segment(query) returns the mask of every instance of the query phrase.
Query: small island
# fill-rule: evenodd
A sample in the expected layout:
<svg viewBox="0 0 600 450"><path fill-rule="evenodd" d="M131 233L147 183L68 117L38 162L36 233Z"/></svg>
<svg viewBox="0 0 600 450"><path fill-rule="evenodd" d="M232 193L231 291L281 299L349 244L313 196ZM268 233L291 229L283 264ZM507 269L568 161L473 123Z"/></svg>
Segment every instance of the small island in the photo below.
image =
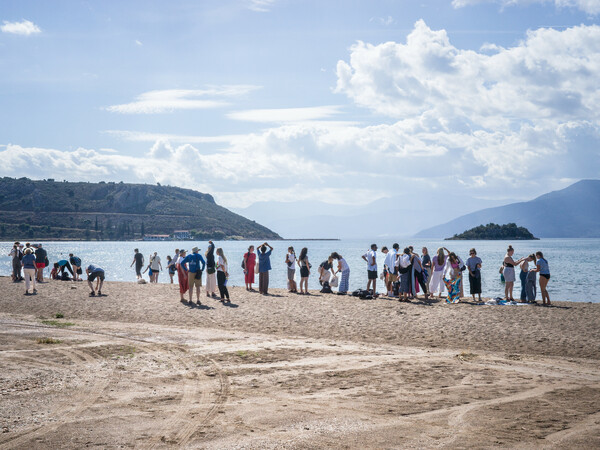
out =
<svg viewBox="0 0 600 450"><path fill-rule="evenodd" d="M452 237L444 239L446 240L540 240L524 227L519 227L514 223L502 225L491 223L490 224L477 226L460 234L456 234Z"/></svg>

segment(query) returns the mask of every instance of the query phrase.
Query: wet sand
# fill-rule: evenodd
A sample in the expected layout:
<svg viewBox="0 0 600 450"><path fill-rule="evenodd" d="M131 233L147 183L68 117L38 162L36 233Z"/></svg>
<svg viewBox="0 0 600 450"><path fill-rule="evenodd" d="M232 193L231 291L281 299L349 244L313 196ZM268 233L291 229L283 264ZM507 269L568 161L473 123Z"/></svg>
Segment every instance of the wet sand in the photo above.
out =
<svg viewBox="0 0 600 450"><path fill-rule="evenodd" d="M269 296L230 287L232 303L227 306L202 294L203 307L180 304L177 285L139 285L131 283L105 283L103 298L89 298L86 283L51 282L40 285L36 296L23 296L24 286L0 276L0 448L112 447L271 448L525 447L600 448L600 304L556 302L554 307L524 306L481 306L466 302L455 305L421 300L406 304L384 297L374 300L316 293L303 297L275 289Z"/></svg>

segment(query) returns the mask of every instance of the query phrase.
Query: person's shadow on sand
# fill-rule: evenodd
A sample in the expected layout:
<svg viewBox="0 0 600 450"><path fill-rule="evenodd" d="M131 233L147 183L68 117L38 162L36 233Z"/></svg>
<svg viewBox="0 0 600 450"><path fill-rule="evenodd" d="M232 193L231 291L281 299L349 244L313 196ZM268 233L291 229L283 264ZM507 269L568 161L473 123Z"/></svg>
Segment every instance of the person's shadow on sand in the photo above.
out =
<svg viewBox="0 0 600 450"><path fill-rule="evenodd" d="M215 308L205 304L197 305L199 304L186 302L184 305L188 307L190 309L211 310Z"/></svg>
<svg viewBox="0 0 600 450"><path fill-rule="evenodd" d="M222 304L222 305L230 308L238 308L239 306L240 305L229 302L225 302L223 303Z"/></svg>

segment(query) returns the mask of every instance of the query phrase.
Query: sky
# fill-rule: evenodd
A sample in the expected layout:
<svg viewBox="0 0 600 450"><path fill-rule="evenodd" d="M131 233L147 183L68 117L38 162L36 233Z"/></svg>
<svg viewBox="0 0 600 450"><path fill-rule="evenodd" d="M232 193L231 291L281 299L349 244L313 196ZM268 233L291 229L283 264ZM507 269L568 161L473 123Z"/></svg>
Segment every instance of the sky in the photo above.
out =
<svg viewBox="0 0 600 450"><path fill-rule="evenodd" d="M3 0L0 6L0 176L77 181L119 181L179 186L210 193L224 207L246 208L257 202L302 202L298 214L310 214L311 201L339 205L364 205L386 198L398 198L398 203L430 202L429 209L466 198L479 200L478 206L527 199L600 174L600 0L354 0L58 1Z"/></svg>

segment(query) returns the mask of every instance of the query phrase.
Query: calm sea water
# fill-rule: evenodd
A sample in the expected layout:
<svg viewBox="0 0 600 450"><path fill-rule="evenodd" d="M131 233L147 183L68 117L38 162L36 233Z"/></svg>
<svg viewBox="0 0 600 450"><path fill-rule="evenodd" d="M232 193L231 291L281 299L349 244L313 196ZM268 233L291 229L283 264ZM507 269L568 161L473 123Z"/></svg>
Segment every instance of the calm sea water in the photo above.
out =
<svg viewBox="0 0 600 450"><path fill-rule="evenodd" d="M503 296L504 288L498 271L508 244L513 244L516 259L541 249L549 263L552 276L548 286L552 300L600 302L600 293L591 282L598 277L598 263L600 259L600 239L545 239L537 241L450 241L415 239L394 240L291 241L274 241L270 243L274 248L271 260L273 268L270 275L270 287L284 288L287 282L285 260L288 246L294 246L297 256L303 247L307 247L310 262L313 266L313 273L309 279L309 290L320 290L316 268L333 251L340 253L347 261L351 267L350 290L366 287L367 279L366 264L361 257L369 248L371 243L376 243L380 248L398 242L401 247L412 245L419 251L425 245L432 255L438 247L444 246L457 253L466 261L470 247L475 247L483 262L482 273L483 295L487 297ZM130 265L133 259L133 249L138 248L144 254L147 262L151 253L157 251L165 268L167 255L173 255L175 248L184 248L188 250L197 245L203 254L207 246L206 242L75 242L42 242L48 252L51 263L66 257L71 251L82 259L84 267L91 263L105 268L107 280L120 281L135 281L135 271ZM222 247L229 262L229 285L244 286L244 281L241 266L242 257L250 244L257 246L261 242L235 241L215 242L217 247ZM0 242L0 275L11 275L11 260L7 255L12 247L12 242ZM169 275L165 271L160 273L159 283L169 282ZM382 270L384 256L378 251L378 270ZM516 299L521 291L517 271L517 280L514 293ZM382 292L383 283L378 279L378 291ZM465 281L465 293L468 294L468 281Z"/></svg>

